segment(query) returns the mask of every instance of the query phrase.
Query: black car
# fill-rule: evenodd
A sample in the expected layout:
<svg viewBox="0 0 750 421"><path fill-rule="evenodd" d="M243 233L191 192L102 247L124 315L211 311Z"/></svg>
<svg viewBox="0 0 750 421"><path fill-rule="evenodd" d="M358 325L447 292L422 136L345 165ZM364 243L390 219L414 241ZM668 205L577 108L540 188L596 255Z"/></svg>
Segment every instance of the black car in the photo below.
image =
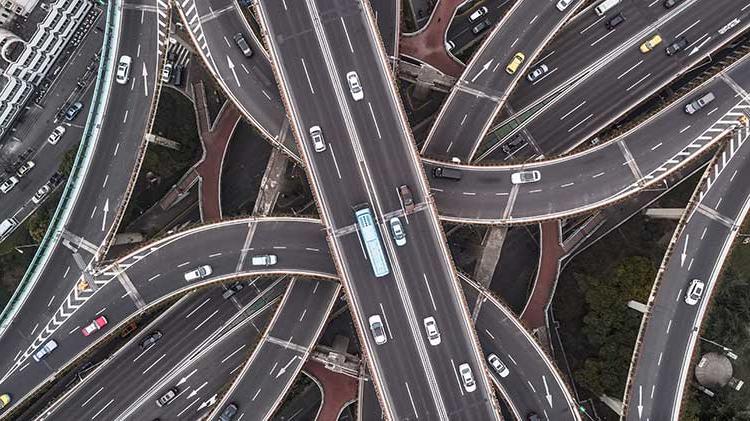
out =
<svg viewBox="0 0 750 421"><path fill-rule="evenodd" d="M233 37L234 41L245 57L250 57L254 54L244 37L242 33L236 33Z"/></svg>
<svg viewBox="0 0 750 421"><path fill-rule="evenodd" d="M667 8L668 9L673 7L680 3L683 0L665 0L663 4L665 8Z"/></svg>
<svg viewBox="0 0 750 421"><path fill-rule="evenodd" d="M613 29L624 22L625 22L626 19L623 13L617 13L619 14L615 15L606 22L605 25L608 30L612 30Z"/></svg>
<svg viewBox="0 0 750 421"><path fill-rule="evenodd" d="M489 28L491 25L490 19L486 19L481 22L472 28L472 33L473 31L474 35L478 35L482 32Z"/></svg>
<svg viewBox="0 0 750 421"><path fill-rule="evenodd" d="M230 403L222 412L219 418L219 421L231 421L234 417L238 410L238 406L234 403Z"/></svg>
<svg viewBox="0 0 750 421"><path fill-rule="evenodd" d="M163 335L159 330L152 332L143 339L139 344L140 348L143 350L150 348L153 345L160 339L161 339Z"/></svg>
<svg viewBox="0 0 750 421"><path fill-rule="evenodd" d="M690 43L685 36L680 36L682 37L677 38L673 43L666 47L666 55L671 56L682 50L686 48Z"/></svg>

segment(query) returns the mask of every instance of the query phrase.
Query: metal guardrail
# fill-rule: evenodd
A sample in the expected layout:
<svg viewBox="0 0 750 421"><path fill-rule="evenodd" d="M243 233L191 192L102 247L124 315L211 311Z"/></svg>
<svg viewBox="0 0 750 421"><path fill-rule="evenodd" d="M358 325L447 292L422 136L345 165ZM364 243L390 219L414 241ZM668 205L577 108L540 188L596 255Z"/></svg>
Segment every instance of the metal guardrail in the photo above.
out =
<svg viewBox="0 0 750 421"><path fill-rule="evenodd" d="M692 194L676 227L658 270L647 301L647 311L643 316L640 324L632 355L623 398L623 414L627 414L630 404L629 400L630 390L632 388L638 361L643 351L642 347L647 325L651 319L657 294L662 284L669 263L675 251L676 246L689 222L690 217L702 200L702 193L706 193L711 185L707 183L711 177L714 167L721 161L722 153L727 147L726 143L716 153L710 162ZM710 296L710 291L704 299L707 300ZM625 419L624 415L619 419Z"/></svg>
<svg viewBox="0 0 750 421"><path fill-rule="evenodd" d="M120 35L122 0L109 0L107 8L107 17L96 84L90 109L78 151L64 191L49 225L48 229L22 279L18 287L0 315L0 336L1 338L39 279L61 237L62 230L69 219L87 174L99 137L101 125L109 95L116 56L116 49Z"/></svg>

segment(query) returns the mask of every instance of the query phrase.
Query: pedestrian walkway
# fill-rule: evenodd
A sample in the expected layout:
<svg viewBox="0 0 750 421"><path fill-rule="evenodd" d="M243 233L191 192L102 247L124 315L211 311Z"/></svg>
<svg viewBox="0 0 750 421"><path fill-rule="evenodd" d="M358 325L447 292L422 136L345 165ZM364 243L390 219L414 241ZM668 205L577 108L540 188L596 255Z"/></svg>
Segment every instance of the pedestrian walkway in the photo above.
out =
<svg viewBox="0 0 750 421"><path fill-rule="evenodd" d="M228 101L225 102L212 125L208 112L203 82L199 81L191 85L194 99L194 106L198 130L203 149L203 156L180 180L165 196L160 203L163 209L167 209L180 200L193 184L199 183L199 200L202 222L217 221L222 218L220 195L220 185L223 159L230 139L241 117L239 110Z"/></svg>
<svg viewBox="0 0 750 421"><path fill-rule="evenodd" d="M445 35L451 23L452 18L456 9L464 0L441 0L435 8L427 25L422 29L413 35L407 34L402 35L400 42L400 53L426 62L444 73L457 78L463 73L464 65L449 55L445 48Z"/></svg>
<svg viewBox="0 0 750 421"><path fill-rule="evenodd" d="M317 380L322 389L323 401L317 419L319 421L336 421L343 408L357 398L358 387L357 380L349 376L328 370L323 364L310 358L303 367L304 372Z"/></svg>
<svg viewBox="0 0 750 421"><path fill-rule="evenodd" d="M526 305L521 314L521 319L529 329L537 329L545 326L545 314L547 305L551 299L555 289L560 269L560 261L565 253L561 244L561 230L558 220L540 224L541 254L537 275L534 286Z"/></svg>

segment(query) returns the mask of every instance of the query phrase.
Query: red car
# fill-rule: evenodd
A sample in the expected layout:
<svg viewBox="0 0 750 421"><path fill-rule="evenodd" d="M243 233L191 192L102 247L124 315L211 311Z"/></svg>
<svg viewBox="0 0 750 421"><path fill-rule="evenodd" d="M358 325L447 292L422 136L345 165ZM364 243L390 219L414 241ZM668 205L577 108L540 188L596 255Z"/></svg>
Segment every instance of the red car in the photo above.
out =
<svg viewBox="0 0 750 421"><path fill-rule="evenodd" d="M107 324L107 320L104 316L100 316L95 319L89 324L80 330L84 336L88 336L94 332L99 330Z"/></svg>

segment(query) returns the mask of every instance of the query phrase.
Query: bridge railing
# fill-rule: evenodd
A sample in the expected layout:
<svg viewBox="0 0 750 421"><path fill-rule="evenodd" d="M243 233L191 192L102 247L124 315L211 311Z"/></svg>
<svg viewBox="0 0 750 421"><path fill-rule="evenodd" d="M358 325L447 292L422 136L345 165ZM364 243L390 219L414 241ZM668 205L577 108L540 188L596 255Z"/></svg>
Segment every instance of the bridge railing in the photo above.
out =
<svg viewBox="0 0 750 421"><path fill-rule="evenodd" d="M0 315L0 337L4 334L39 279L60 239L63 230L69 219L87 174L98 140L109 94L116 58L117 46L120 35L122 0L110 0L107 5L105 30L95 88L91 105L75 160L63 193L44 237L22 280Z"/></svg>

